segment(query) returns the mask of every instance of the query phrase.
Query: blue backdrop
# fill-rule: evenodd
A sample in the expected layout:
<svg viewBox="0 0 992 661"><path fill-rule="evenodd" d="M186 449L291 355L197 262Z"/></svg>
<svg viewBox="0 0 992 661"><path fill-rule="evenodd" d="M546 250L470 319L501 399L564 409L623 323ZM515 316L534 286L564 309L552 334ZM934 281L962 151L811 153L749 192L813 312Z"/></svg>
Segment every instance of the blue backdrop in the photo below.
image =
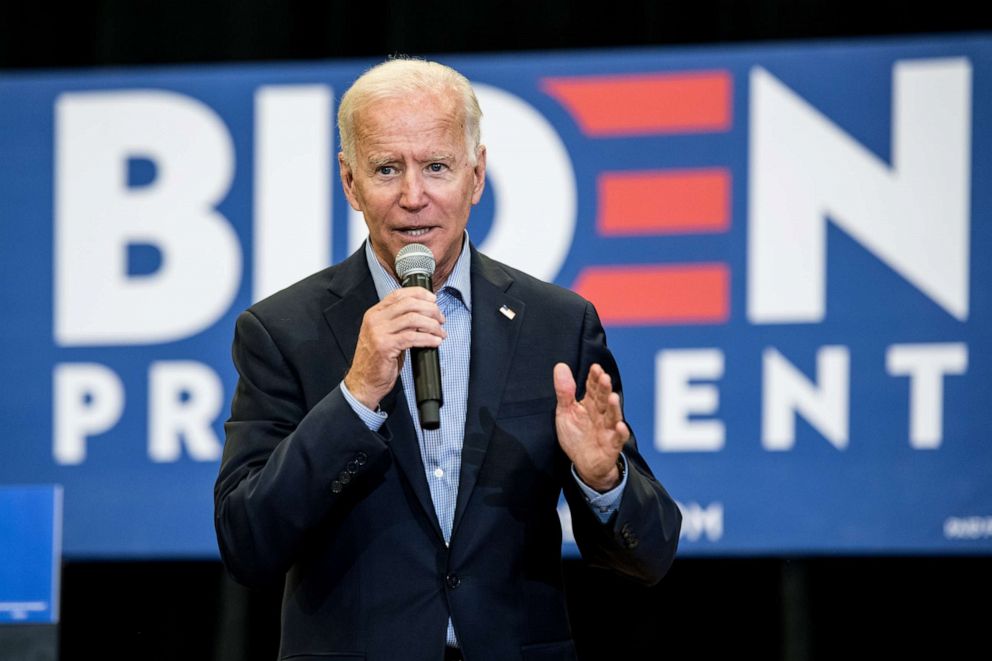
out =
<svg viewBox="0 0 992 661"><path fill-rule="evenodd" d="M590 296L601 312L624 379L626 412L644 455L686 513L681 550L686 554L873 552L987 553L992 550L992 273L992 167L992 38L970 37L790 45L444 58L478 85L490 165L487 192L468 225L473 242L496 257ZM212 492L235 375L228 356L235 317L252 301L350 252L363 238L337 183L335 113L340 94L371 61L0 75L0 366L0 483L58 483L64 485L64 551L71 557L210 557L216 555L212 524Z"/></svg>

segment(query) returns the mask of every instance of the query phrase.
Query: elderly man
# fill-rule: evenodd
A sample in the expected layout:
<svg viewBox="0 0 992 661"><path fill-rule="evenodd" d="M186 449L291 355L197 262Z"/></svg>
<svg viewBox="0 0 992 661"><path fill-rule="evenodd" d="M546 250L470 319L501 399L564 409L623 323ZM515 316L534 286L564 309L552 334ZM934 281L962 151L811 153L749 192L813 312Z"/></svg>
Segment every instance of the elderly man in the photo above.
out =
<svg viewBox="0 0 992 661"><path fill-rule="evenodd" d="M369 240L352 256L252 306L238 318L233 355L239 375L215 497L217 535L223 559L236 579L250 585L285 578L281 657L425 661L464 660L575 659L562 588L561 533L556 508L562 490L571 508L575 537L585 560L650 584L659 581L673 561L680 525L679 511L641 458L623 417L617 369L593 306L573 293L535 279L478 253L467 238L466 223L485 186L486 152L479 135L480 108L468 81L454 70L433 62L394 59L365 72L342 98L338 119L341 137L340 174L346 197L368 224ZM439 429L424 429L418 419L409 349L438 349L443 393ZM399 285L394 259L402 247L415 243L428 247L435 260L434 290Z"/></svg>

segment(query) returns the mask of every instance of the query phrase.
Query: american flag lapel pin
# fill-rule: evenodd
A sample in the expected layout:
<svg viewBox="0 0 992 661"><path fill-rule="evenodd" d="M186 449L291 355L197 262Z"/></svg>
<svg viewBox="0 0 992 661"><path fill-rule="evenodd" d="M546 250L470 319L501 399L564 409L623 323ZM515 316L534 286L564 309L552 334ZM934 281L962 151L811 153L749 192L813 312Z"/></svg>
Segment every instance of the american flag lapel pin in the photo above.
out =
<svg viewBox="0 0 992 661"><path fill-rule="evenodd" d="M499 312L509 319L511 320L515 318L516 312L504 304L499 308Z"/></svg>

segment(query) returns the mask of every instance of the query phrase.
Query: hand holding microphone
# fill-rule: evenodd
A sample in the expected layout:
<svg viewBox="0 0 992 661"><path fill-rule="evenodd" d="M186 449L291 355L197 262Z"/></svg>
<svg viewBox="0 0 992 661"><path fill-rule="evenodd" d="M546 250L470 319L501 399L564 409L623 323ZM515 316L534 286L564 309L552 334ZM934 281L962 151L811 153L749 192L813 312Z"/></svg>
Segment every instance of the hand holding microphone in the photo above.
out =
<svg viewBox="0 0 992 661"><path fill-rule="evenodd" d="M439 410L442 402L437 348L447 335L442 326L444 318L436 304L436 298L431 291L434 266L433 256L425 245L414 244L399 251L404 255L410 255L405 249L416 247L416 257L401 260L401 254L396 257L396 271L406 286L389 294L367 311L363 319L352 363L344 381L351 394L369 409L376 409L397 383L405 351L410 350L421 424L425 429L437 429L439 425Z"/></svg>
<svg viewBox="0 0 992 661"><path fill-rule="evenodd" d="M437 349L432 347L411 347L411 356L416 398L421 425L424 429L431 430L439 429L440 424L440 408L443 403L439 358ZM435 261L430 249L421 244L409 244L400 249L395 258L395 270L404 288L419 287L433 291L432 277L435 269Z"/></svg>

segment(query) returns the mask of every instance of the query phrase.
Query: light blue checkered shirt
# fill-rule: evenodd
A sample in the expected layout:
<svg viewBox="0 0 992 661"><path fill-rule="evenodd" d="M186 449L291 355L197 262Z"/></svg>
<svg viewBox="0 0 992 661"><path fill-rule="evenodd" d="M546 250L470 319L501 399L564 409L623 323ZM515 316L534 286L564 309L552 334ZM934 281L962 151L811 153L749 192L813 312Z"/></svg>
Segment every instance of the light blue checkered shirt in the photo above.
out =
<svg viewBox="0 0 992 661"><path fill-rule="evenodd" d="M438 349L442 377L443 405L440 410L440 427L436 430L424 430L419 423L410 356L408 351L401 372L404 393L419 441L421 456L435 509L445 541L449 545L458 490L469 381L469 363L471 351L471 285L469 240L466 232L461 254L445 285L437 294L437 303L444 317L447 336ZM622 484L602 495L584 484L572 468L573 475L594 512L605 523L618 507L626 482L626 470ZM365 246L366 259L380 300L401 286L393 276L381 265L367 240ZM371 431L378 431L387 418L386 412L371 410L353 396L342 381L341 390L346 400ZM458 645L449 619L447 634L447 644Z"/></svg>

